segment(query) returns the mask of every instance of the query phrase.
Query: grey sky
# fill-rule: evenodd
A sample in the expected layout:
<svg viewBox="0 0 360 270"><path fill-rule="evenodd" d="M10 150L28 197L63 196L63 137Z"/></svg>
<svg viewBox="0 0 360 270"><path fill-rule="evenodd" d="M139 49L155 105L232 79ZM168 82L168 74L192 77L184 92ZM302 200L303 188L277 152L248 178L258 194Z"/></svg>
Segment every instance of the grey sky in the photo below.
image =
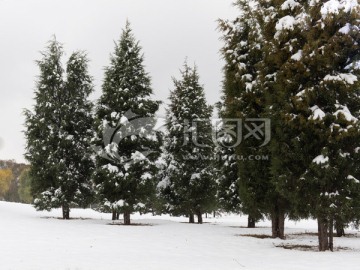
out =
<svg viewBox="0 0 360 270"><path fill-rule="evenodd" d="M95 89L93 100L101 94L101 84L103 76L103 67L109 63L109 56L114 48L114 40L118 40L127 18L130 21L136 37L140 41L145 57L145 65L152 78L152 84L156 98L166 101L170 90L173 86L171 76L179 76L179 71L186 56L190 64L197 63L201 81L205 88L208 102L212 104L219 100L222 76L221 70L223 65L219 52L222 45L216 22L217 18L233 18L237 11L232 5L232 0L86 0L0 0L0 89L1 93L0 104L0 159L14 159L23 162L23 157L25 141L22 133L24 120L22 113L23 108L31 108L34 88L38 69L34 61L40 58L39 51L43 50L48 40L55 34L58 40L63 43L68 57L73 50L86 50L90 59L90 73L94 77Z"/></svg>

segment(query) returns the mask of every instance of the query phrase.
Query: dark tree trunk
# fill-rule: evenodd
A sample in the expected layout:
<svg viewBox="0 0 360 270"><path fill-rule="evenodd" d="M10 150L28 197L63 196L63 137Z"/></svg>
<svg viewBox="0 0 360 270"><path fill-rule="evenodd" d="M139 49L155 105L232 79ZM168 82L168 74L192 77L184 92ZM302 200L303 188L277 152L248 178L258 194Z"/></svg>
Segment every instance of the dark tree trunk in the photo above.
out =
<svg viewBox="0 0 360 270"><path fill-rule="evenodd" d="M216 213L217 212L213 211L213 217L216 218Z"/></svg>
<svg viewBox="0 0 360 270"><path fill-rule="evenodd" d="M318 233L319 247L319 251L325 251L329 249L328 234L328 224L326 219L319 217L318 218Z"/></svg>
<svg viewBox="0 0 360 270"><path fill-rule="evenodd" d="M129 225L131 224L130 215L131 213L128 211L124 211L124 215L123 213L124 219L124 225Z"/></svg>
<svg viewBox="0 0 360 270"><path fill-rule="evenodd" d="M333 229L334 225L333 218L331 218L329 222L329 247L330 251L333 251Z"/></svg>
<svg viewBox="0 0 360 270"><path fill-rule="evenodd" d="M116 220L119 220L120 218L120 212L118 210L116 213Z"/></svg>
<svg viewBox="0 0 360 270"><path fill-rule="evenodd" d="M256 224L256 220L250 215L248 217L248 223L247 227L250 228L255 228Z"/></svg>
<svg viewBox="0 0 360 270"><path fill-rule="evenodd" d="M62 211L63 219L70 219L70 208L68 204L63 204L62 207Z"/></svg>
<svg viewBox="0 0 360 270"><path fill-rule="evenodd" d="M117 213L114 209L112 212L112 220L116 220L116 217Z"/></svg>
<svg viewBox="0 0 360 270"><path fill-rule="evenodd" d="M274 212L271 216L272 222L272 236L273 238L277 238L284 239L285 237L284 232L285 214L283 211L281 211L277 206Z"/></svg>
<svg viewBox="0 0 360 270"><path fill-rule="evenodd" d="M195 214L191 213L189 215L189 223L195 223L194 215Z"/></svg>
<svg viewBox="0 0 360 270"><path fill-rule="evenodd" d="M199 210L197 213L198 224L203 224L203 219L202 214Z"/></svg>
<svg viewBox="0 0 360 270"><path fill-rule="evenodd" d="M335 224L336 233L337 237L340 237L345 236L345 232L343 223L336 221Z"/></svg>

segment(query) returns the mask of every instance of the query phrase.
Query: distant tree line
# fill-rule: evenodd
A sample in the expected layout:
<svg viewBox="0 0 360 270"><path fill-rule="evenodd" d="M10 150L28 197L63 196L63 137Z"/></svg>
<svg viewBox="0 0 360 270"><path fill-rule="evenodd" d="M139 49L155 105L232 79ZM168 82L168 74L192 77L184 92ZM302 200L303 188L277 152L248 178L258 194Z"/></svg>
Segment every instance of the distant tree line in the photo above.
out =
<svg viewBox="0 0 360 270"><path fill-rule="evenodd" d="M3 200L13 202L32 203L32 196L30 190L30 181L28 173L29 171L29 165L18 163L14 160L0 160L0 200Z"/></svg>

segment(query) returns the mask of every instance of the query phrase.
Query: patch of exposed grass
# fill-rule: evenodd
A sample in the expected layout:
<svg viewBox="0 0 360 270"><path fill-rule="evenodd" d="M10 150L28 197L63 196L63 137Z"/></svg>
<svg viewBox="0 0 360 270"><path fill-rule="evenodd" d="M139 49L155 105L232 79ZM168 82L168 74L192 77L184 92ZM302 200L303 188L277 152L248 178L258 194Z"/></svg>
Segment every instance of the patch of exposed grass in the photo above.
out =
<svg viewBox="0 0 360 270"><path fill-rule="evenodd" d="M250 237L261 239L263 239L274 238L270 235L260 234L240 234L235 236Z"/></svg>

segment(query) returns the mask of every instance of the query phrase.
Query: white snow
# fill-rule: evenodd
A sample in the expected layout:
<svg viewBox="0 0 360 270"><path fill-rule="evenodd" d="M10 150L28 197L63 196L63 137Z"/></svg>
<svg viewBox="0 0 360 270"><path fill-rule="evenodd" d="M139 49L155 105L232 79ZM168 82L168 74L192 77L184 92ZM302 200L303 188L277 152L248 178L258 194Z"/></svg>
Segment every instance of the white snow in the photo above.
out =
<svg viewBox="0 0 360 270"><path fill-rule="evenodd" d="M108 165L104 165L103 168L106 169L111 173L115 173L119 172L119 171L118 167L114 166L110 164L106 164Z"/></svg>
<svg viewBox="0 0 360 270"><path fill-rule="evenodd" d="M309 118L309 119L314 120L321 120L325 117L325 113L316 105L310 108L312 112L312 114Z"/></svg>
<svg viewBox="0 0 360 270"><path fill-rule="evenodd" d="M49 212L37 212L29 205L0 202L1 226L2 232L0 249L1 259L0 268L6 270L49 270L97 270L101 269L112 270L144 270L196 270L200 269L213 270L234 270L238 269L261 270L268 270L355 269L360 263L359 252L360 248L359 233L353 230L346 230L348 236L334 239L335 249L341 247L349 249L322 253L315 251L318 237L312 234L317 231L317 223L313 220L295 222L285 221L287 240L273 239L264 239L242 236L252 234L271 235L271 222L266 220L257 224L259 228L251 229L245 228L248 216L230 215L214 218L204 218L205 224L186 224L187 219L183 217L156 216L135 214L131 216L133 222L151 226L124 226L108 225L120 223L111 221L111 214L98 213L92 210L72 209L71 217L76 218L66 221L58 219L61 215L60 209ZM291 244L314 246L314 251L304 251L284 249L276 246Z"/></svg>
<svg viewBox="0 0 360 270"><path fill-rule="evenodd" d="M191 175L191 180L200 179L201 177L200 178L200 173L195 173Z"/></svg>
<svg viewBox="0 0 360 270"><path fill-rule="evenodd" d="M141 176L142 181L143 180L147 180L152 178L152 175L150 173L147 172L145 173Z"/></svg>
<svg viewBox="0 0 360 270"><path fill-rule="evenodd" d="M302 90L295 95L298 97L303 97L305 95L306 91L307 90Z"/></svg>
<svg viewBox="0 0 360 270"><path fill-rule="evenodd" d="M136 152L131 154L131 158L134 162L138 162L146 159L146 157L141 152L137 151Z"/></svg>
<svg viewBox="0 0 360 270"><path fill-rule="evenodd" d="M324 77L324 81L337 81L344 82L348 84L354 84L357 80L358 82L357 76L354 75L350 73L340 73L342 74L334 75L327 75Z"/></svg>
<svg viewBox="0 0 360 270"><path fill-rule="evenodd" d="M292 10L296 7L299 6L299 3L294 0L287 0L281 5L281 9L283 10L287 10L288 9Z"/></svg>
<svg viewBox="0 0 360 270"><path fill-rule="evenodd" d="M160 181L157 186L158 189L162 189L168 187L170 185L170 181L168 177L166 177Z"/></svg>
<svg viewBox="0 0 360 270"><path fill-rule="evenodd" d="M339 114L343 115L347 121L351 122L355 122L359 121L352 115L347 106L343 106L343 105L336 104L335 107L339 109L333 114L337 117L339 117Z"/></svg>
<svg viewBox="0 0 360 270"><path fill-rule="evenodd" d="M303 51L301 50L300 49L297 53L291 56L291 59L296 61L300 61L302 57Z"/></svg>
<svg viewBox="0 0 360 270"><path fill-rule="evenodd" d="M116 202L115 205L115 206L119 207L123 207L125 205L125 201L124 200L120 200Z"/></svg>
<svg viewBox="0 0 360 270"><path fill-rule="evenodd" d="M293 30L296 23L295 17L288 15L284 17L280 18L275 27L275 29L278 31L289 30Z"/></svg>
<svg viewBox="0 0 360 270"><path fill-rule="evenodd" d="M360 181L353 176L352 175L348 175L347 178L348 180L352 180L356 183L360 183Z"/></svg>
<svg viewBox="0 0 360 270"><path fill-rule="evenodd" d="M341 10L345 12L349 12L350 11L354 8L358 6L359 6L357 0L340 0L342 1L336 0L331 0L326 2L325 2L321 8L321 13L323 18L324 18L330 14L338 14Z"/></svg>
<svg viewBox="0 0 360 270"><path fill-rule="evenodd" d="M318 165L321 164L327 163L329 160L329 158L327 157L322 156L324 155L320 155L318 156L315 158L314 158L312 162L318 164Z"/></svg>
<svg viewBox="0 0 360 270"><path fill-rule="evenodd" d="M127 117L123 116L121 116L120 121L119 120L120 124L125 124L129 122Z"/></svg>
<svg viewBox="0 0 360 270"><path fill-rule="evenodd" d="M335 14L339 13L339 11L342 7L342 6L338 0L332 0L325 2L321 8L321 13L324 19L328 14Z"/></svg>
<svg viewBox="0 0 360 270"><path fill-rule="evenodd" d="M349 23L345 23L347 24L343 27L339 29L339 32L344 34L348 34L349 33L351 29L351 25Z"/></svg>

